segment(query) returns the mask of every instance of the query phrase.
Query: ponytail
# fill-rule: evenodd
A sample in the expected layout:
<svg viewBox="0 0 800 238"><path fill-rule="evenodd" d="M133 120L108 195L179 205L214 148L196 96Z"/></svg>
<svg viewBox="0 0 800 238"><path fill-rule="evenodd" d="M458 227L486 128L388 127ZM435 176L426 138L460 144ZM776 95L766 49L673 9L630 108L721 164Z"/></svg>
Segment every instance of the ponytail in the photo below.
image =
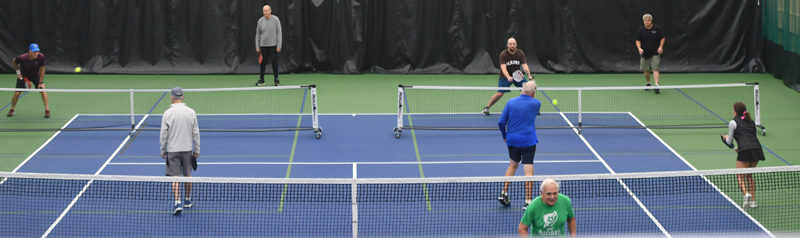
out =
<svg viewBox="0 0 800 238"><path fill-rule="evenodd" d="M750 113L747 112L746 106L744 103L740 102L736 102L733 106L734 110L736 113L738 117L740 117L741 120L749 122L752 121L751 116L750 118Z"/></svg>

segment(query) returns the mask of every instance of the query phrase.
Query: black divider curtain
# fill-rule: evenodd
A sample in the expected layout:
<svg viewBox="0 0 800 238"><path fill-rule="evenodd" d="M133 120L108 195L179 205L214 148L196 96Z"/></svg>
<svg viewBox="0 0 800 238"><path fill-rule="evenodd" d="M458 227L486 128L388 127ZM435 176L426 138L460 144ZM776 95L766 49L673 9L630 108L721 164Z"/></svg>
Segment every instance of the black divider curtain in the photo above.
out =
<svg viewBox="0 0 800 238"><path fill-rule="evenodd" d="M498 55L511 35L516 37L520 48L526 52L535 72L584 73L607 72L637 72L639 66L634 41L643 13L652 13L655 24L662 27L667 35L661 70L667 72L762 72L761 54L760 13L755 0L728 1L724 0L620 0L608 1L562 0L290 0L283 1L234 0L26 0L0 2L0 72L14 72L9 59L26 51L31 42L39 43L48 60L48 72L70 72L78 65L91 73L175 74L258 73L254 39L256 24L264 4L270 4L282 23L283 41L279 70L283 72L388 73L494 73L499 71Z"/></svg>

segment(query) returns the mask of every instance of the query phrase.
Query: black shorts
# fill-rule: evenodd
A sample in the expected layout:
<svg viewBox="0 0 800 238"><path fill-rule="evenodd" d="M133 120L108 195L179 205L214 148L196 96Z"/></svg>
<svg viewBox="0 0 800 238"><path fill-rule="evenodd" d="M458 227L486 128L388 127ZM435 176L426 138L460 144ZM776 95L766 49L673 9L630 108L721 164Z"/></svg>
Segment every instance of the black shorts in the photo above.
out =
<svg viewBox="0 0 800 238"><path fill-rule="evenodd" d="M530 147L522 147L524 148L508 146L508 148L510 159L514 161L519 163L520 162L523 164L533 164L533 162L535 155L536 149L536 145L534 145Z"/></svg>
<svg viewBox="0 0 800 238"><path fill-rule="evenodd" d="M742 151L738 151L737 161L748 162L758 161L762 161L766 159L765 158L762 148L757 148L759 149L750 149Z"/></svg>
<svg viewBox="0 0 800 238"><path fill-rule="evenodd" d="M25 77L26 80L27 78L30 82L31 80L32 88L38 89L39 83L39 79L37 78L29 78ZM24 79L22 80L18 80L20 79L16 80L16 88L22 88L22 89L26 88L25 86Z"/></svg>

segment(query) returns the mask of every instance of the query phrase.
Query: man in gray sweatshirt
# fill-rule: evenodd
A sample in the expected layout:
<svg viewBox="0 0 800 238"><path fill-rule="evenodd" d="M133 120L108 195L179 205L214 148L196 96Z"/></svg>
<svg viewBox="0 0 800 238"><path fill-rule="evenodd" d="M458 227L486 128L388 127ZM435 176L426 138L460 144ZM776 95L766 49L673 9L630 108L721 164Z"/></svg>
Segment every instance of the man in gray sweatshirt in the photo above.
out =
<svg viewBox="0 0 800 238"><path fill-rule="evenodd" d="M260 78L256 85L257 86L261 86L265 85L264 76L266 64L271 62L275 86L279 86L278 73L278 59L282 44L282 37L280 20L277 16L273 16L271 7L269 5L265 5L262 9L264 16L258 20L255 37L256 51L259 55L260 73Z"/></svg>
<svg viewBox="0 0 800 238"><path fill-rule="evenodd" d="M165 174L168 176L182 176L191 177L191 169L196 169L196 160L199 156L200 148L200 141L199 128L196 113L193 109L188 107L183 101L183 90L179 87L171 89L171 99L172 103L168 109L163 114L160 131L160 150L162 158L166 159L166 170ZM178 215L185 209L193 206L190 196L192 187L192 183L185 183L185 199L181 203L180 196L181 192L179 182L173 182L172 187L175 203L173 215Z"/></svg>

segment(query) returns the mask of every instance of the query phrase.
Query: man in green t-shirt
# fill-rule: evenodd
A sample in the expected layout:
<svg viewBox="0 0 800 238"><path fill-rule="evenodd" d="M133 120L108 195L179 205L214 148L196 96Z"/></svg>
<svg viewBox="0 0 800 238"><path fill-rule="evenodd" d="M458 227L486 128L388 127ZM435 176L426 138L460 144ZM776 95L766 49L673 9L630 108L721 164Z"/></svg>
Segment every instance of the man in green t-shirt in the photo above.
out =
<svg viewBox="0 0 800 238"><path fill-rule="evenodd" d="M525 211L518 227L518 231L521 237L533 236L566 236L565 228L564 224L566 223L569 230L569 234L573 237L576 237L576 224L572 207L571 200L566 196L558 193L559 189L558 183L551 179L545 179L542 183L540 189L541 196L534 199ZM529 236L529 228L531 228L531 232Z"/></svg>

